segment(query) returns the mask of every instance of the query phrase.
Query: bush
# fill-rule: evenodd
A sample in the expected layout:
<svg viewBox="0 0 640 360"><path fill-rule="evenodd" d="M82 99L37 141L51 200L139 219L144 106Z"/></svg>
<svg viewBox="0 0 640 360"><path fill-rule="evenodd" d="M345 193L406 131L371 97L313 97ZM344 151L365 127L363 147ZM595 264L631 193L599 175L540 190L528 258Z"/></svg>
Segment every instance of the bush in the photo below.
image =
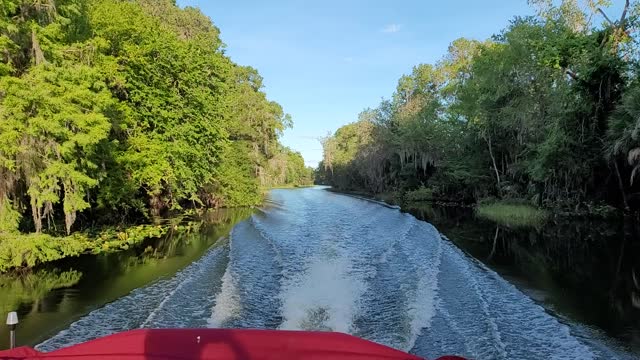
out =
<svg viewBox="0 0 640 360"><path fill-rule="evenodd" d="M431 188L427 188L423 186L419 188L419 189L411 191L406 192L405 196L405 200L408 202L414 202L429 201L433 200L433 191Z"/></svg>
<svg viewBox="0 0 640 360"><path fill-rule="evenodd" d="M128 228L125 230L109 229L101 232L91 241L91 249L92 253L97 254L106 252L110 252L129 249L130 247L135 246L150 238L159 238L163 236L168 232L169 228L168 226L154 225L141 225Z"/></svg>
<svg viewBox="0 0 640 360"><path fill-rule="evenodd" d="M0 202L0 234L5 233L14 233L18 232L18 228L22 217L20 213L14 209L10 201L5 198L5 200Z"/></svg>
<svg viewBox="0 0 640 360"><path fill-rule="evenodd" d="M398 192L392 191L388 191L390 192L385 192L377 194L375 197L376 200L382 201L388 204L397 205L401 203L401 194Z"/></svg>
<svg viewBox="0 0 640 360"><path fill-rule="evenodd" d="M143 225L131 227L124 230L112 229L102 230L96 234L78 233L64 237L57 237L46 234L21 234L17 233L5 234L0 233L0 273L19 268L31 268L41 264L87 253L95 254L125 250L133 246L139 245L148 239L161 237L167 234L170 228L177 232L188 231L197 228L198 223L191 223L184 225Z"/></svg>
<svg viewBox="0 0 640 360"><path fill-rule="evenodd" d="M0 272L5 272L14 268L29 267L33 267L39 264L54 261L67 257L80 255L90 247L89 239L84 235L76 235L65 237L55 237L45 234L12 234L8 235L0 235Z"/></svg>

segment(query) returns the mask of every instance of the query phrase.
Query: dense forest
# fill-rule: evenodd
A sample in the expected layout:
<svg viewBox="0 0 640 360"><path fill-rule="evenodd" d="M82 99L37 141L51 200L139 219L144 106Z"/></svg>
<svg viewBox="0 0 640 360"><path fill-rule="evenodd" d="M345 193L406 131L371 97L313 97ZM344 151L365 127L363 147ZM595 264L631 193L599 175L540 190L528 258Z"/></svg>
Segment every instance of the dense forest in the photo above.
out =
<svg viewBox="0 0 640 360"><path fill-rule="evenodd" d="M70 232L83 213L108 216L152 215L187 205L226 206L259 204L262 187L304 183L310 176L300 155L278 144L278 136L292 122L278 104L267 100L261 89L263 81L254 69L236 65L225 55L218 29L196 8L177 8L174 1L58 0L4 0L2 4L0 81L0 214L4 231L15 229L21 217L31 217L24 229L40 232L64 216L66 231Z"/></svg>
<svg viewBox="0 0 640 360"><path fill-rule="evenodd" d="M566 0L559 2L532 0L531 4L539 11L535 17L516 17L505 30L486 41L459 39L451 44L446 55L436 64L421 64L414 67L412 73L401 78L391 99L382 101L377 108L363 110L357 122L345 126L323 139L324 159L318 170L317 182L330 184L342 190L356 190L376 194L390 192L419 200L441 200L472 203L484 199L523 200L539 206L588 211L613 207L637 211L640 205L640 89L637 25L640 6L631 0L619 2L623 11L614 18L607 9L608 1L588 1Z"/></svg>
<svg viewBox="0 0 640 360"><path fill-rule="evenodd" d="M141 223L186 208L254 205L260 203L265 189L276 186L294 186L313 182L313 171L305 167L302 156L279 143L279 137L292 123L279 104L268 100L263 90L262 78L254 68L234 64L227 55L217 28L197 8L179 8L173 0L0 0L0 240L14 239L25 233L65 234L102 224Z"/></svg>

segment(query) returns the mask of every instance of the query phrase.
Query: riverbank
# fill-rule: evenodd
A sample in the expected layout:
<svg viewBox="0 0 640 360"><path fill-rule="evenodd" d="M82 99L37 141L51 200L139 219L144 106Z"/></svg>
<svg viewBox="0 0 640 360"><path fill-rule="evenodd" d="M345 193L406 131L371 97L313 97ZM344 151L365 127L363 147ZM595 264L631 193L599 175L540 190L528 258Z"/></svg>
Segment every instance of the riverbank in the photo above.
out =
<svg viewBox="0 0 640 360"><path fill-rule="evenodd" d="M138 290L152 284L166 285L168 279L200 259L208 251L226 243L228 235L234 225L250 216L255 210L248 208L210 210L198 218L198 226L189 231L181 231L172 227L161 237L147 239L137 246L131 246L127 249L96 254L91 252L43 264L27 271L12 272L0 276L0 309L3 314L16 310L21 318L18 333L18 344L33 346L45 340L86 314L130 294L134 294L137 300L130 305L140 308L142 300L149 301L150 297L160 298L167 295L167 291L160 290L143 294ZM0 327L0 348L8 348L8 335L5 327ZM125 316L124 323L131 316Z"/></svg>
<svg viewBox="0 0 640 360"><path fill-rule="evenodd" d="M324 190L327 191L347 195L365 198L386 203L386 204L394 206L399 206L401 202L399 198L396 193L391 192L376 194L372 194L367 192L361 191L356 191L342 190L336 189L332 187L329 187Z"/></svg>
<svg viewBox="0 0 640 360"><path fill-rule="evenodd" d="M123 228L115 227L109 227L98 230L90 230L74 233L68 236L55 236L47 234L24 234L18 233L0 234L0 273L19 273L39 267L45 264L71 257L75 257L86 254L112 253L142 246L146 241L163 237L170 231L175 232L188 232L198 228L200 223L191 221L184 223L168 223L160 225L140 225Z"/></svg>
<svg viewBox="0 0 640 360"><path fill-rule="evenodd" d="M197 217L215 208L187 208L177 213L173 213L159 224L105 225L96 229L92 228L76 231L67 236L44 233L23 233L16 230L3 232L0 227L0 274L13 273L21 273L31 270L48 263L57 261L70 257L75 257L86 254L93 254L110 253L143 246L147 241L165 236L168 231L177 232L191 231L199 222L184 221L180 220L194 216ZM246 207L255 207L263 203L268 191L276 189L291 189L312 187L315 185L299 184L287 184L264 189L259 201ZM246 206L234 206L222 208L242 208Z"/></svg>
<svg viewBox="0 0 640 360"><path fill-rule="evenodd" d="M118 225L110 226L106 225L99 228L80 230L66 236L43 233L22 233L18 231L4 232L0 231L0 274L13 274L20 275L26 272L36 270L43 265L69 258L89 254L96 255L106 253L111 253L134 248L144 247L148 241L166 236L168 232L190 232L201 224L197 221L182 221L184 218L212 211L212 209L197 210L193 209L187 209L158 224ZM308 187L313 185L292 185L275 186L271 189L291 189Z"/></svg>
<svg viewBox="0 0 640 360"><path fill-rule="evenodd" d="M373 194L360 191L348 191L331 188L327 188L328 191L382 203L384 206L396 207L405 211L410 208L420 207L424 204L460 208L472 208L479 217L509 226L526 226L541 225L548 219L550 212L546 210L537 208L521 202L505 201L486 201L471 205L454 202L438 201L432 198L430 190L424 188L405 193L403 196L395 192L390 192L378 194Z"/></svg>
<svg viewBox="0 0 640 360"><path fill-rule="evenodd" d="M388 192L373 194L365 191L345 190L327 188L328 191L380 201L394 206L398 206L404 210L413 207L419 207L423 204L445 207L464 208L472 208L477 216L504 226L521 227L541 226L551 218L580 219L621 219L627 216L623 211L604 204L582 203L571 210L560 206L550 208L534 206L528 201L520 199L505 199L501 200L493 198L482 199L475 203L465 203L434 198L430 189L422 188L402 193L396 192Z"/></svg>

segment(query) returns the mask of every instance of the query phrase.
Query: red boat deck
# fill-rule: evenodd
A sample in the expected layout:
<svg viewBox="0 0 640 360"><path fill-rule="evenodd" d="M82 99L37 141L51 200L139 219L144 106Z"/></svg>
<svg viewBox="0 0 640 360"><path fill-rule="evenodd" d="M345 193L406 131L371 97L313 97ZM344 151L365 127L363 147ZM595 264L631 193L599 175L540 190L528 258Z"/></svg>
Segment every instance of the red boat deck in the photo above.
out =
<svg viewBox="0 0 640 360"><path fill-rule="evenodd" d="M378 344L341 333L255 330L209 329L139 329L109 336L48 353L42 353L30 348L22 347L0 353L0 360L81 359L85 360L102 359L149 360L163 359L184 360L198 359L223 360L262 360L301 359L318 360L322 359L343 360L417 360L421 358ZM454 360L462 358L446 357L440 360Z"/></svg>

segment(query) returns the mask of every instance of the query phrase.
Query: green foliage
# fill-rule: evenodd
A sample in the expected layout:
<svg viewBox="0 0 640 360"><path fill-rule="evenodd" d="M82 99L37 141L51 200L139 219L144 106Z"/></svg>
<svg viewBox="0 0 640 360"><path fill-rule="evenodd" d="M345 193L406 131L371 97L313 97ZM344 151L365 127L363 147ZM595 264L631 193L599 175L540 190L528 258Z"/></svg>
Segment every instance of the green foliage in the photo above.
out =
<svg viewBox="0 0 640 360"><path fill-rule="evenodd" d="M88 253L99 253L125 250L139 245L148 239L160 238L166 235L169 230L181 232L188 231L195 225L187 224L185 225L144 225L134 226L123 229L107 228L96 233L78 232L66 237L57 237L46 234L21 234L17 233L9 234L0 233L0 273L6 272L12 269L21 268L32 268L39 265L69 257L77 256Z"/></svg>
<svg viewBox="0 0 640 360"><path fill-rule="evenodd" d="M224 53L218 30L199 10L191 7L181 8L172 0L54 0L42 1L2 0L0 6L0 179L0 233L15 233L18 228L39 233L57 234L57 224L64 222L66 233L99 223L140 222L186 207L255 205L261 202L264 188L284 184L297 185L309 183L311 176L300 155L280 145L279 138L283 130L291 125L291 119L277 103L268 100L262 90L262 79L254 68L235 65ZM41 258L47 260L75 252L55 243ZM42 247L49 237L33 237L29 244L10 245L18 251L29 252L19 246ZM39 261L35 255L22 263L29 264Z"/></svg>
<svg viewBox="0 0 640 360"><path fill-rule="evenodd" d="M420 188L406 192L404 196L405 201L410 202L414 202L429 201L433 200L433 190L429 188L424 187L420 187Z"/></svg>
<svg viewBox="0 0 640 360"><path fill-rule="evenodd" d="M91 237L91 251L95 254L105 252L109 252L128 249L137 245L148 239L155 238L160 238L167 234L169 230L169 226L151 225L141 225L139 226L129 227L123 230L109 229L102 231L94 237Z"/></svg>
<svg viewBox="0 0 640 360"><path fill-rule="evenodd" d="M98 182L95 178L97 174L96 154L99 142L106 141L111 124L104 114L116 105L104 83L100 81L99 74L92 69L83 65L64 68L57 68L44 65L34 68L21 78L7 77L0 80L0 90L4 93L2 104L5 110L0 113L0 131L14 134L16 141L8 152L13 155L11 168L22 176L22 180L27 184L33 213L39 215L34 219L37 231L41 230L41 220L45 215L46 209L59 202L62 193L68 234L75 220L76 213L91 206L83 199L88 190L96 186Z"/></svg>
<svg viewBox="0 0 640 360"><path fill-rule="evenodd" d="M317 180L343 190L362 190L369 193L393 191L419 197L421 192L431 191L432 197L459 202L474 202L490 196L503 199L524 198L539 205L575 210L589 203L604 203L626 209L640 209L640 189L635 181L640 168L640 145L638 141L638 71L637 42L632 31L637 22L638 2L632 2L619 19L595 27L587 22L601 14L607 1L589 1L586 8L574 0L554 1L532 1L540 10L538 17L515 18L507 28L490 40L483 42L460 39L453 42L442 60L433 65L421 64L399 80L395 93L376 108L364 110L357 122L344 126L324 140L324 158L316 174Z"/></svg>
<svg viewBox="0 0 640 360"><path fill-rule="evenodd" d="M490 220L502 225L513 227L540 227L545 223L549 216L548 212L525 204L521 204L500 202L482 203L476 209L476 214L478 217Z"/></svg>
<svg viewBox="0 0 640 360"><path fill-rule="evenodd" d="M77 256L85 252L90 246L88 238L83 235L74 235L67 237L58 238L44 234L30 234L28 235L0 235L0 272L5 272L13 268L28 267L33 267L40 264L57 260L71 256Z"/></svg>
<svg viewBox="0 0 640 360"><path fill-rule="evenodd" d="M304 159L300 153L288 149L284 150L287 157L286 160L287 167L285 173L285 178L284 185L302 186L307 185L311 185L313 182L313 169L305 166Z"/></svg>
<svg viewBox="0 0 640 360"><path fill-rule="evenodd" d="M608 135L606 153L607 158L611 161L618 161L621 157L623 163L632 168L629 177L629 181L632 186L635 183L640 169L640 84L637 79L625 93L619 105L614 114L609 121Z"/></svg>
<svg viewBox="0 0 640 360"><path fill-rule="evenodd" d="M14 233L18 233L18 228L21 220L21 216L20 212L14 209L12 205L10 200L4 198L4 201L0 202L0 234Z"/></svg>
<svg viewBox="0 0 640 360"><path fill-rule="evenodd" d="M248 144L241 142L233 142L225 151L216 178L212 183L213 188L207 193L214 194L220 194L216 197L211 197L208 201L212 206L216 206L216 204L225 203L231 206L244 206L259 203L261 199L260 188L260 179L252 176L255 172L255 168L250 157L250 150Z"/></svg>

